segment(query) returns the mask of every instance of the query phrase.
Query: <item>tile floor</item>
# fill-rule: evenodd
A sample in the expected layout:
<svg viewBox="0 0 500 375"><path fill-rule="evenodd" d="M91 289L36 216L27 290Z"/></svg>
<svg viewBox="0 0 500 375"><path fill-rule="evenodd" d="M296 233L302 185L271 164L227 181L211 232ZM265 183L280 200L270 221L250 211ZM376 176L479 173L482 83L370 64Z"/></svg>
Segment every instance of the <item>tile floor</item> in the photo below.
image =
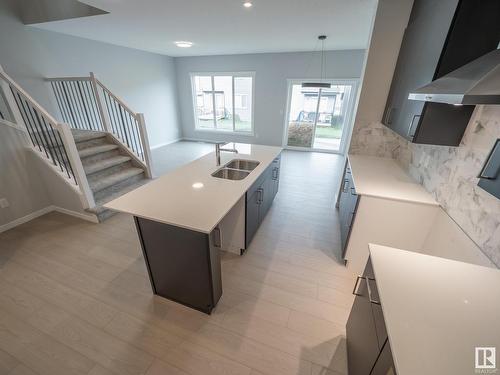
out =
<svg viewBox="0 0 500 375"><path fill-rule="evenodd" d="M334 198L342 170L342 158L336 155L285 151L283 155L280 190L273 205L246 254L241 257L225 253L223 257L223 295L214 313L209 316L152 295L146 271L131 217L120 213L99 226L57 213L51 213L0 235L0 374L69 375L73 374L98 375L238 374L253 375L337 375L346 373L345 324L349 311L353 281L337 259L340 249ZM205 145L182 142L154 154L171 155L169 160L157 160L156 166L162 173L188 160L180 157L182 150L190 150L192 159L212 150Z"/></svg>

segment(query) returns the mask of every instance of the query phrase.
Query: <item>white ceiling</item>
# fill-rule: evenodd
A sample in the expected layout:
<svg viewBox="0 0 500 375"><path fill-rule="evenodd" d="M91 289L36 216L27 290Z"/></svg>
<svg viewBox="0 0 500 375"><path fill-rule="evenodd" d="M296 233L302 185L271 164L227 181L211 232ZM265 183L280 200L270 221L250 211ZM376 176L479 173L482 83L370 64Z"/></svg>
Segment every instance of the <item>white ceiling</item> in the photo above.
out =
<svg viewBox="0 0 500 375"><path fill-rule="evenodd" d="M321 34L329 35L324 48L329 50L344 49L363 49L367 46L372 19L376 5L376 0L253 0L254 7L247 9L242 6L243 0L86 0L81 1L111 13L104 15L59 21L36 25L40 28L124 46L172 56L191 56L271 52L306 51L317 49L317 36ZM174 41L191 40L195 45L187 49L182 49L174 45Z"/></svg>

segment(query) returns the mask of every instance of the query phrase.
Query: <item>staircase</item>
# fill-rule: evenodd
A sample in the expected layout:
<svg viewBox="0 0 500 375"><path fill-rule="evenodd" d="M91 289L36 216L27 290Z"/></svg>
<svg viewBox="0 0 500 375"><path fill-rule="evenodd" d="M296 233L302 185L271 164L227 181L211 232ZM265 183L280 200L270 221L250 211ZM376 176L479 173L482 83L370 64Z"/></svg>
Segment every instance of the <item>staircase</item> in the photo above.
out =
<svg viewBox="0 0 500 375"><path fill-rule="evenodd" d="M77 195L81 203L81 209L94 214L100 222L114 214L104 207L106 203L147 183L152 177L151 155L148 140L147 131L143 114L134 112L91 73L89 77L63 77L46 79L50 82L62 121L57 120L42 107L9 76L0 68L0 98L5 98L5 106L11 115L7 120L3 111L0 115L2 121L25 132L27 145L56 173L56 178L62 179Z"/></svg>
<svg viewBox="0 0 500 375"><path fill-rule="evenodd" d="M95 214L98 218L100 222L112 216L114 212L103 207L104 204L120 196L141 186L149 181L146 176L144 167L135 162L132 157L127 154L116 141L105 132L73 129L72 132L81 161L91 190L94 196L95 203L95 207L86 210Z"/></svg>

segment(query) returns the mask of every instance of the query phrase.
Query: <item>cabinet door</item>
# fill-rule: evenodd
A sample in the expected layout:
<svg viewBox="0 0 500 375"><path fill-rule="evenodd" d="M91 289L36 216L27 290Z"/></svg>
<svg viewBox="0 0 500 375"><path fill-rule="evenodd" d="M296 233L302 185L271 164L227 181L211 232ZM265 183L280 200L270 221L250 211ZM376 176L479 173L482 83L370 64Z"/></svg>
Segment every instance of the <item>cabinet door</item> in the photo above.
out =
<svg viewBox="0 0 500 375"><path fill-rule="evenodd" d="M365 278L358 278L355 292L356 296L349 317L346 328L348 367L348 375L368 375L370 372L377 358L380 351L373 317L371 304L368 298L367 286Z"/></svg>
<svg viewBox="0 0 500 375"><path fill-rule="evenodd" d="M411 91L432 81L434 77L457 6L459 0L416 0L413 7L410 22L405 32L398 59L383 122L405 138L411 140L417 129L420 120L417 116L421 115L424 107L424 102L409 100L408 95Z"/></svg>
<svg viewBox="0 0 500 375"><path fill-rule="evenodd" d="M256 188L251 195L247 191L246 204L246 227L245 246L247 249L249 245L259 226L259 214L260 206L261 192L260 188Z"/></svg>
<svg viewBox="0 0 500 375"><path fill-rule="evenodd" d="M344 175L342 183L340 192L339 205L339 213L340 231L340 235L341 239L342 249L346 248L349 229L349 221L350 209L350 199L349 195L350 183L349 175L346 170L346 172Z"/></svg>
<svg viewBox="0 0 500 375"><path fill-rule="evenodd" d="M402 101L399 113L390 127L411 142L417 130L425 103L420 101L409 100L408 95L413 90L431 82L434 78L435 74L455 12L458 0L425 0L426 6L421 7L418 15L408 27L405 33L404 44L401 48L403 63L407 66L399 78L402 88L400 93Z"/></svg>
<svg viewBox="0 0 500 375"><path fill-rule="evenodd" d="M374 366L370 375L396 375L396 372L394 364L391 350L389 340L386 340L383 348Z"/></svg>
<svg viewBox="0 0 500 375"><path fill-rule="evenodd" d="M273 189L272 194L274 199L278 191L279 187L280 167L280 156L273 161L272 165L272 169Z"/></svg>
<svg viewBox="0 0 500 375"><path fill-rule="evenodd" d="M271 206L274 199L275 181L272 177L273 175L273 169L272 165L264 172L266 177L261 187L261 203L259 213L259 225L263 221L267 213Z"/></svg>

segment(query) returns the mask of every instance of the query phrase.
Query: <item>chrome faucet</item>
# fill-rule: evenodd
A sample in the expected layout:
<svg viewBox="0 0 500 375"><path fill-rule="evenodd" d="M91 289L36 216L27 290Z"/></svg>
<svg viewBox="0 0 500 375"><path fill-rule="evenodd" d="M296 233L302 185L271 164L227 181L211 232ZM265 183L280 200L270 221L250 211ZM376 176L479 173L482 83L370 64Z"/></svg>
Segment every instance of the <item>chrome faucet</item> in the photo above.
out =
<svg viewBox="0 0 500 375"><path fill-rule="evenodd" d="M222 142L220 143L216 143L215 145L216 161L216 165L219 166L220 166L220 153L221 151L226 152L232 152L237 154L239 152L235 149L237 148L229 149L225 149L221 148L221 146L226 144L226 142Z"/></svg>

